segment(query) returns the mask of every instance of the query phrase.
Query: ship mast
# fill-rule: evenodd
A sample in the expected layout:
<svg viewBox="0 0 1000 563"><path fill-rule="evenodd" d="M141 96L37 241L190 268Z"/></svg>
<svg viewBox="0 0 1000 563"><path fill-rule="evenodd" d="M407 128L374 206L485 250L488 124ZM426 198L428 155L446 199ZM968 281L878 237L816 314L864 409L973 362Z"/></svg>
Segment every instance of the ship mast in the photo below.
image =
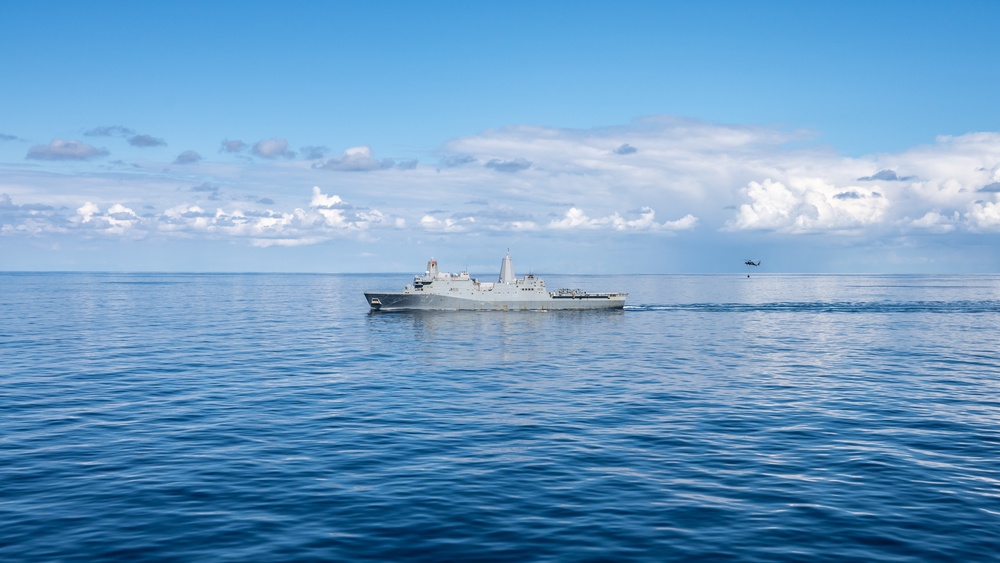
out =
<svg viewBox="0 0 1000 563"><path fill-rule="evenodd" d="M516 282L516 278L514 272L511 259L509 255L509 249L508 254L503 258L500 271L499 282L506 284L512 284Z"/></svg>

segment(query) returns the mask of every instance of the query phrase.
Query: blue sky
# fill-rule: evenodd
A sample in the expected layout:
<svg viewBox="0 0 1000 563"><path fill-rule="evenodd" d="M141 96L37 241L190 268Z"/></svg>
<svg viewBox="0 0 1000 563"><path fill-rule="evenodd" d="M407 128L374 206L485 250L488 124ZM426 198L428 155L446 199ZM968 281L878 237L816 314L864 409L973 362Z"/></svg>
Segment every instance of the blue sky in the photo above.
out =
<svg viewBox="0 0 1000 563"><path fill-rule="evenodd" d="M993 38L1000 2L506 2L286 2L43 2L2 4L0 20L0 270L416 272L432 254L447 268L491 273L508 247L517 263L541 272L739 272L746 258L763 260L762 272L998 272L1000 266L1000 128L1000 45Z"/></svg>

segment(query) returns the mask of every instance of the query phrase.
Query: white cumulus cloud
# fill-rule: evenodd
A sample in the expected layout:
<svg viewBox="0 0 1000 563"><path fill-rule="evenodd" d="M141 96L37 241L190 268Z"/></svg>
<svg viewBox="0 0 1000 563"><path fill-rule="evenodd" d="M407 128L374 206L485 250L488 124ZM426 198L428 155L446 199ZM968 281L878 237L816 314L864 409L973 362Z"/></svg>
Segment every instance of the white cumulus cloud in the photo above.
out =
<svg viewBox="0 0 1000 563"><path fill-rule="evenodd" d="M655 210L645 205L641 211L638 218L632 219L623 218L617 211L607 217L595 218L589 218L581 208L573 207L566 211L561 219L553 220L548 224L548 228L557 230L580 229L594 229L609 228L619 231L670 231L687 230L693 228L698 222L697 218L689 214L679 220L660 223L655 221Z"/></svg>
<svg viewBox="0 0 1000 563"><path fill-rule="evenodd" d="M335 194L331 196L324 194L318 186L314 186L312 189L312 198L309 205L314 208L324 208L326 209L342 207L346 204L341 197Z"/></svg>
<svg viewBox="0 0 1000 563"><path fill-rule="evenodd" d="M420 224L423 229L430 231L444 232L448 233L465 232L475 225L475 218L471 217L438 219L432 215L428 214L421 217Z"/></svg>
<svg viewBox="0 0 1000 563"><path fill-rule="evenodd" d="M100 213L100 208L95 204L91 202L86 202L81 207L76 210L77 215L80 217L82 222L86 223L91 221L94 215Z"/></svg>
<svg viewBox="0 0 1000 563"><path fill-rule="evenodd" d="M796 233L814 232L824 230L833 231L855 229L879 222L889 205L889 200L879 192L863 188L839 188L819 178L804 178L792 177L787 184L769 179L762 182L752 181L741 191L748 202L740 205L737 215L725 225L732 230L749 229L765 229Z"/></svg>
<svg viewBox="0 0 1000 563"><path fill-rule="evenodd" d="M936 211L928 211L925 215L918 219L909 221L908 226L918 229L939 233L947 233L955 230L959 219L959 212L955 211L951 216L944 215Z"/></svg>
<svg viewBox="0 0 1000 563"><path fill-rule="evenodd" d="M978 231L995 231L1000 230L1000 203L977 201L970 206L967 216L968 223L973 230Z"/></svg>
<svg viewBox="0 0 1000 563"><path fill-rule="evenodd" d="M118 202L105 207L87 200L68 216L56 208L37 204L15 205L9 195L3 193L0 199L0 235L31 235L66 232L76 229L88 236L116 236L127 235L131 237L164 236L228 238L247 239L253 246L289 246L313 244L339 236L364 233L371 229L401 229L406 227L405 219L377 209L355 209L336 194L327 194L315 186L308 207L283 211L259 208L256 197L229 206L211 209L188 203L172 206L159 213L137 213L133 208Z"/></svg>

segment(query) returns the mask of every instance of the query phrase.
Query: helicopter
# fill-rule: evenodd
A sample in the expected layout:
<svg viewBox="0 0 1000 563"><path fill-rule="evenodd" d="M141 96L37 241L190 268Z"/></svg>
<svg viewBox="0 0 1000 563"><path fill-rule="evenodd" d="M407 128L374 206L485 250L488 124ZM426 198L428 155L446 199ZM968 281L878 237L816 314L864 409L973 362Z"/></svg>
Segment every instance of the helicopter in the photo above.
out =
<svg viewBox="0 0 1000 563"><path fill-rule="evenodd" d="M761 262L762 261L759 261L755 262L751 260L748 260L744 262L745 265L750 266L756 266L754 267L760 266Z"/></svg>

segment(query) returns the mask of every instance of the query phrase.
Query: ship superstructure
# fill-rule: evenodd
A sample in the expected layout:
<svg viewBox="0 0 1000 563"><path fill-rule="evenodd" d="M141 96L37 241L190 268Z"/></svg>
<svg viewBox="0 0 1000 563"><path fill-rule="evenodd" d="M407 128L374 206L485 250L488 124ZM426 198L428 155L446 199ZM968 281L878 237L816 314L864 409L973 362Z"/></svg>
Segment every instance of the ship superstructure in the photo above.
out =
<svg viewBox="0 0 1000 563"><path fill-rule="evenodd" d="M519 279L515 276L511 258L508 253L502 260L499 277L496 282L480 282L465 271L458 273L439 272L437 260L429 260L424 275L415 275L412 284L406 285L402 292L396 293L365 292L365 297L373 310L548 310L575 309L623 309L627 293L590 293L575 289L547 290L542 279L531 274Z"/></svg>

